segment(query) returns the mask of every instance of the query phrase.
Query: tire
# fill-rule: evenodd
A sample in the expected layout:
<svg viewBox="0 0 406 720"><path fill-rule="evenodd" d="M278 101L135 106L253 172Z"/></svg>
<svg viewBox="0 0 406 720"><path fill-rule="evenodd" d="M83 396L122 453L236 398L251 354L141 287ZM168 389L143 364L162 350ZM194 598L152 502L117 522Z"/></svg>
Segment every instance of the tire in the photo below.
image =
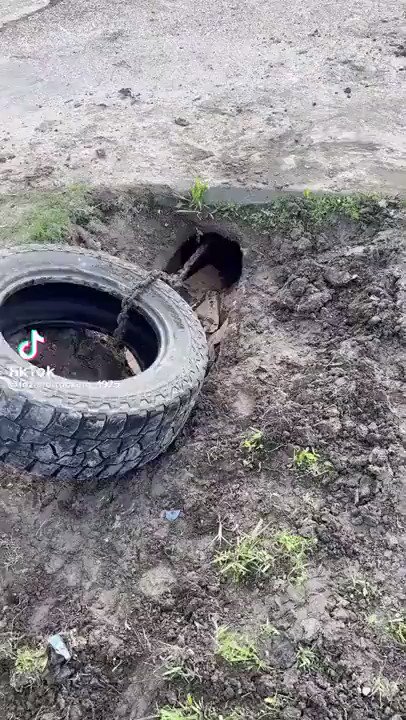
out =
<svg viewBox="0 0 406 720"><path fill-rule="evenodd" d="M192 310L178 294L159 279L143 292L131 317L129 336L141 337L144 356L140 361L147 368L142 373L106 386L93 382L76 383L70 379L56 376L40 377L36 374L26 382L24 374L32 371L33 366L18 355L4 339L18 328L40 325L72 325L68 318L73 314L77 322L93 329L113 332L122 299L138 281L146 276L146 271L104 253L88 251L66 246L27 246L2 248L0 253L0 458L6 463L33 473L58 479L77 479L119 477L155 458L167 448L183 427L194 405L203 381L207 364L207 346L204 331ZM51 290L53 299L46 298Z"/></svg>

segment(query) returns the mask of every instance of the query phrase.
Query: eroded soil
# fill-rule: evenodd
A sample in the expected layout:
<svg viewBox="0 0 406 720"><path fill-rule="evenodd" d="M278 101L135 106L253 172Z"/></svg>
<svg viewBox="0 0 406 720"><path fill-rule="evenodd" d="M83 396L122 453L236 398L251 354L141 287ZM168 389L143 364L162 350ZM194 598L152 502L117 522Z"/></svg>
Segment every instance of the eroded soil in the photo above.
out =
<svg viewBox="0 0 406 720"><path fill-rule="evenodd" d="M282 236L233 226L244 248L244 274L238 286L226 292L222 300L228 314L228 329L197 406L182 435L163 457L121 482L77 484L35 480L2 468L0 497L1 621L2 640L11 639L18 645L36 646L53 633L62 633L74 656L64 668L54 669L36 685L18 692L10 687L13 658L2 652L0 705L5 720L135 720L156 715L158 708L184 701L188 693L214 707L225 718L240 707L238 718L281 718L285 720L400 720L405 710L404 647L386 630L389 620L400 615L404 601L404 509L401 485L405 464L404 343L404 227L401 216L373 226L347 222L306 233L296 228ZM307 578L300 586L278 573L244 585L222 579L212 561L217 551L262 520L270 533L284 529L318 541L308 559ZM184 221L170 210L140 205L126 215L110 213L109 223L94 230L96 240L108 251L150 266L164 265L175 249ZM257 644L267 667L261 669L230 666L214 654L215 624L246 632ZM293 464L294 448L314 447L333 467L320 478L299 471ZM258 461L244 465L241 442L254 427L262 430L265 448ZM171 656L179 659L192 674L175 680L162 676ZM297 667L298 647L310 648L318 659L307 671ZM260 636L267 619L280 634ZM182 510L174 522L162 516L167 509ZM276 710L264 700L278 697Z"/></svg>

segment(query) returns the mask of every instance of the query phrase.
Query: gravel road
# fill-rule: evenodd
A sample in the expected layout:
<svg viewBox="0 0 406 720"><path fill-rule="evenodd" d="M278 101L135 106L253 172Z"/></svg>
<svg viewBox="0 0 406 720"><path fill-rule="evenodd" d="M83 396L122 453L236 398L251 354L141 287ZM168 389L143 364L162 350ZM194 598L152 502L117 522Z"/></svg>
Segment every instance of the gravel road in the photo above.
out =
<svg viewBox="0 0 406 720"><path fill-rule="evenodd" d="M93 183L166 183L178 187L186 186L198 174L212 185L298 190L303 189L406 191L406 133L404 108L406 104L406 6L398 0L335 0L334 4L319 0L281 0L208 0L200 6L187 0L121 0L57 0L46 5L45 0L0 0L0 181L3 191L81 181Z"/></svg>

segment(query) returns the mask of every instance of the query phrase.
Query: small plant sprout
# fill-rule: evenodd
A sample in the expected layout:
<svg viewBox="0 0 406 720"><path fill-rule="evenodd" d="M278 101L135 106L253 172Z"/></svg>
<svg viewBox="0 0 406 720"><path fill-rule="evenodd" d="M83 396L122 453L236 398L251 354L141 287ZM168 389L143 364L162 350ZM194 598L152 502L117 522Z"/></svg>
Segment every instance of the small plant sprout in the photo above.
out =
<svg viewBox="0 0 406 720"><path fill-rule="evenodd" d="M211 715L208 716L207 720L246 720L247 716L243 708L239 707L235 707L231 712L226 715L218 714L214 711Z"/></svg>
<svg viewBox="0 0 406 720"><path fill-rule="evenodd" d="M389 620L386 626L387 631L396 641L402 645L406 645L406 616L401 616L395 617Z"/></svg>
<svg viewBox="0 0 406 720"><path fill-rule="evenodd" d="M216 653L231 665L244 665L249 668L262 668L263 664L259 657L255 644L245 636L230 630L226 627L222 626L217 629L216 638Z"/></svg>
<svg viewBox="0 0 406 720"><path fill-rule="evenodd" d="M266 717L268 716L273 718L280 717L280 713L284 706L284 703L276 691L275 694L271 696L264 698L264 702L267 707L267 712L265 716Z"/></svg>
<svg viewBox="0 0 406 720"><path fill-rule="evenodd" d="M198 210L201 211L203 207L203 203L204 199L209 187L208 183L204 182L200 178L196 178L190 190L191 201L191 205Z"/></svg>
<svg viewBox="0 0 406 720"><path fill-rule="evenodd" d="M161 655L162 663L162 676L168 680L173 681L182 681L186 683L190 683L200 677L195 667L193 660L193 654L189 655L182 647L172 645L168 646L165 645L163 654Z"/></svg>
<svg viewBox="0 0 406 720"><path fill-rule="evenodd" d="M204 182L200 178L196 178L193 184L189 190L187 196L180 196L180 203L178 207L180 212L184 212L193 211L198 213L198 214L202 212L204 208L204 200L209 187L208 183Z"/></svg>
<svg viewBox="0 0 406 720"><path fill-rule="evenodd" d="M186 663L181 663L177 664L170 664L166 665L162 676L171 681L182 680L188 683L192 682L197 676L195 672L191 669L187 667Z"/></svg>
<svg viewBox="0 0 406 720"><path fill-rule="evenodd" d="M34 648L25 646L16 651L14 667L11 677L10 684L17 690L34 684L39 681L47 666L47 655L45 649L41 648Z"/></svg>
<svg viewBox="0 0 406 720"><path fill-rule="evenodd" d="M379 621L378 616L374 613L372 613L368 615L367 614L366 619L368 625L375 627L379 625Z"/></svg>
<svg viewBox="0 0 406 720"><path fill-rule="evenodd" d="M214 564L218 566L221 574L237 583L255 577L267 576L272 570L274 560L273 556L267 548L267 544L266 540L263 536L263 525L260 521L255 528L249 533L243 535L237 539L236 543L225 550L218 553L214 560Z"/></svg>
<svg viewBox="0 0 406 720"><path fill-rule="evenodd" d="M202 700L198 701L195 700L192 695L188 694L185 702L181 703L177 706L166 706L160 710L158 716L159 720L203 720L206 716L204 705Z"/></svg>
<svg viewBox="0 0 406 720"><path fill-rule="evenodd" d="M349 599L354 602L370 604L378 595L378 590L371 582L361 575L354 574L350 576L350 580L345 586Z"/></svg>
<svg viewBox="0 0 406 720"><path fill-rule="evenodd" d="M320 455L316 450L308 448L303 449L299 448L294 448L293 463L297 470L315 477L321 477L331 472L333 468L332 464L328 461L322 460Z"/></svg>
<svg viewBox="0 0 406 720"><path fill-rule="evenodd" d="M256 469L260 470L262 465L261 461L264 449L264 435L261 430L254 428L250 428L250 434L242 441L240 446L243 454L243 465L251 469Z"/></svg>
<svg viewBox="0 0 406 720"><path fill-rule="evenodd" d="M276 627L268 621L270 620L268 618L266 622L261 627L260 633L263 638L268 637L266 638L272 637L276 637L280 635L280 633Z"/></svg>
<svg viewBox="0 0 406 720"><path fill-rule="evenodd" d="M372 684L371 693L372 696L377 696L379 700L379 704L382 706L385 702L388 703L392 702L398 693L399 691L399 686L397 682L391 681L387 678L380 674L380 675L375 678Z"/></svg>
<svg viewBox="0 0 406 720"><path fill-rule="evenodd" d="M299 645L296 655L296 665L298 669L307 672L315 669L317 665L317 656L315 652L310 648Z"/></svg>
<svg viewBox="0 0 406 720"><path fill-rule="evenodd" d="M274 541L276 549L281 559L286 561L289 567L288 578L297 584L302 584L307 577L305 560L308 552L312 549L317 542L315 538L309 538L289 533L285 531L281 531L274 536Z"/></svg>

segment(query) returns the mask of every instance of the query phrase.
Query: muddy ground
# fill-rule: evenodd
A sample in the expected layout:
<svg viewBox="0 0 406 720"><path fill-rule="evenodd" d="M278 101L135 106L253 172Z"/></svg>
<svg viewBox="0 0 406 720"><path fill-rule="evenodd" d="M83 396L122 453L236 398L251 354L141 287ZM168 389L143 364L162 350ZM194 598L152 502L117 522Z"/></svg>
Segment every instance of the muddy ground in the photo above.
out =
<svg viewBox="0 0 406 720"><path fill-rule="evenodd" d="M241 282L222 294L229 327L192 416L169 452L121 482L59 483L19 476L2 467L0 496L1 628L3 644L38 646L52 633L62 633L74 657L64 666L55 666L33 686L17 691L10 685L14 659L4 650L1 661L0 714L6 720L137 720L156 715L162 707L184 702L188 693L216 709L216 718L306 720L400 720L405 713L404 646L389 632L390 621L401 616L404 605L404 456L405 411L404 394L405 227L401 211L380 207L364 221L330 219L324 226L303 228L296 220L282 232L259 230L241 222L215 219L239 238L245 253ZM106 250L152 267L164 266L184 235L185 219L170 208L136 200L119 206L106 195L102 201L105 223L92 226L92 237ZM217 552L262 521L267 535L283 529L317 541L307 559L306 577L300 585L280 569L259 580L239 584L223 579L213 561ZM227 625L250 636L265 663L262 669L230 665L215 654L215 626ZM294 448L314 447L333 466L321 477L302 472L293 464ZM264 449L247 463L240 443L252 434L252 427L262 430ZM308 669L300 668L300 648L310 649L315 655ZM185 670L180 678L163 677L175 660ZM181 516L171 522L162 516L167 509L181 509ZM279 634L262 633L267 620Z"/></svg>

